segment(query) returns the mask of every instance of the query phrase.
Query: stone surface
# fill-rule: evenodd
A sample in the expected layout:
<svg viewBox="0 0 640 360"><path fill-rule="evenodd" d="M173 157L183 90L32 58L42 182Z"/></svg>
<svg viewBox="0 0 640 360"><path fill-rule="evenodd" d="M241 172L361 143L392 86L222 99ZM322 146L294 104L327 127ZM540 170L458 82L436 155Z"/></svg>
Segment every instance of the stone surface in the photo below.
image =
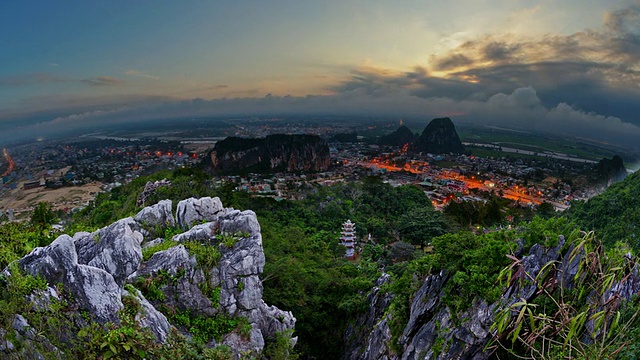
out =
<svg viewBox="0 0 640 360"><path fill-rule="evenodd" d="M174 226L175 222L172 211L172 204L171 200L163 200L153 206L145 207L135 215L134 220L144 225L152 227L159 226L165 227L168 226Z"/></svg>
<svg viewBox="0 0 640 360"><path fill-rule="evenodd" d="M93 255L91 259L87 259L79 258L79 262L92 266L103 269L111 274L119 285L123 285L126 278L138 268L142 260L142 255L141 244L143 240L143 235L138 231L132 230L138 226L131 218L126 218L96 232L92 236L97 237L98 241L95 245Z"/></svg>
<svg viewBox="0 0 640 360"><path fill-rule="evenodd" d="M133 218L125 218L92 233L80 232L71 237L67 235L60 236L47 247L37 248L17 262L26 273L45 277L48 287L28 296L35 309L45 310L54 300L64 298L70 308L87 310L92 320L102 324L120 322L120 312L124 307L122 297L133 297L142 307L135 318L138 324L151 330L159 342L165 341L173 328L166 315L159 311L186 311L197 316L209 316L220 314L246 317L251 325L249 336L243 336L234 332L225 336L222 343L232 346L237 358L250 354L256 354L264 348L266 340L273 339L278 333L294 329L296 320L292 313L266 304L262 299L262 283L260 279L265 263L260 226L253 211L241 211L223 208L218 198L190 199L179 202L175 220L171 212L171 202L165 201L143 209ZM154 246L172 240L151 238L155 227L171 226L172 220L189 229L175 237L176 246L155 253L146 262L142 261L142 243L146 241L146 246ZM204 266L181 242L196 241L202 246L214 246L221 252L218 264ZM23 317L16 315L12 330L24 339L31 341L41 341ZM164 294L151 301L138 289L132 289L131 285L146 289L155 281L154 286ZM0 341L3 351L13 351L16 347L8 341ZM219 239L221 235L234 237L235 242L222 244ZM40 358L35 353L22 356L26 358ZM81 325L84 321L79 313L75 317ZM58 283L64 291L64 296L58 293ZM8 268L2 274L11 277ZM188 329L179 329L188 336Z"/></svg>
<svg viewBox="0 0 640 360"><path fill-rule="evenodd" d="M139 290L136 290L134 294L130 294L124 289L121 296L132 296L137 299L141 306L141 311L136 315L135 319L141 326L149 328L154 334L159 343L165 342L171 330L172 325L170 324L165 315L156 309L142 294Z"/></svg>
<svg viewBox="0 0 640 360"><path fill-rule="evenodd" d="M388 322L391 316L384 314L391 302L393 295L382 291L381 287L391 279L389 274L383 273L377 281L375 286L367 297L369 304L369 309L367 313L356 320L355 324L350 324L347 328L344 338L346 346L342 358L351 360L366 359L392 359L390 348L391 334Z"/></svg>
<svg viewBox="0 0 640 360"><path fill-rule="evenodd" d="M212 221L216 219L218 214L224 209L219 197L212 198L208 197L204 197L199 199L191 198L180 201L177 206L176 219L178 226L183 229L187 229L203 221Z"/></svg>

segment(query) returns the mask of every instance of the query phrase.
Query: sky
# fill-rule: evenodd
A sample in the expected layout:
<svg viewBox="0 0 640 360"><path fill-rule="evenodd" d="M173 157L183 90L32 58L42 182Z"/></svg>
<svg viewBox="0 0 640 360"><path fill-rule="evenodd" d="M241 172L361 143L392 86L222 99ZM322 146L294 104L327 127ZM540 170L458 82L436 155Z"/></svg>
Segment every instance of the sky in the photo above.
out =
<svg viewBox="0 0 640 360"><path fill-rule="evenodd" d="M74 129L90 129L96 126L162 118L241 115L333 114L426 119L444 115L470 123L573 135L623 145L640 146L640 0L512 0L400 1L348 0L302 1L219 0L203 1L75 1L0 1L0 143L11 139L50 136Z"/></svg>

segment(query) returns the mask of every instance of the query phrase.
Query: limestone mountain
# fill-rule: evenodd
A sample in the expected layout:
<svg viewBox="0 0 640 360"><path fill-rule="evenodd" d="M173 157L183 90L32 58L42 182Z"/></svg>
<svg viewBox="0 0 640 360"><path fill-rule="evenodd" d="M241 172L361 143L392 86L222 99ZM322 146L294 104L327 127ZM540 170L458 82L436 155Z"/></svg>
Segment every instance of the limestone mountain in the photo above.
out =
<svg viewBox="0 0 640 360"><path fill-rule="evenodd" d="M308 171L323 171L329 168L330 160L329 148L325 140L316 135L294 135L276 134L261 138L249 138L229 137L217 143L210 155L211 164L214 170L227 173L238 172L272 172L285 171L289 172Z"/></svg>
<svg viewBox="0 0 640 360"><path fill-rule="evenodd" d="M464 152L464 148L456 131L453 122L447 117L433 119L427 126L414 144L413 150L417 152L441 154L448 153L460 154Z"/></svg>
<svg viewBox="0 0 640 360"><path fill-rule="evenodd" d="M610 159L604 158L599 161L596 171L599 178L610 184L623 180L628 174L621 157L616 155Z"/></svg>
<svg viewBox="0 0 640 360"><path fill-rule="evenodd" d="M406 126L402 124L397 130L392 133L387 135L381 136L378 142L379 145L402 146L405 144L413 144L416 139L416 135Z"/></svg>
<svg viewBox="0 0 640 360"><path fill-rule="evenodd" d="M296 321L292 313L267 305L262 299L263 286L260 278L265 262L259 223L254 212L224 208L218 197L180 200L174 217L171 200L165 200L141 210L136 216L125 218L93 232L79 232L71 236L62 234L48 246L37 248L2 272L2 281L9 284L18 283L25 274L44 279L44 284L27 296L23 308L2 308L3 316L13 316L13 328L0 328L0 358L41 358L68 359L81 348L92 348L91 331L109 331L104 345L97 344L100 356L122 358L151 358L139 352L128 356L135 346L144 346L133 333L135 328L147 329L158 344L163 344L181 334L207 348L228 347L235 357L259 356L267 342L291 331ZM118 325L125 326L128 320L135 322L125 330L119 330ZM59 325L50 331L48 325L51 318ZM91 326L92 322L99 324L97 328Z"/></svg>

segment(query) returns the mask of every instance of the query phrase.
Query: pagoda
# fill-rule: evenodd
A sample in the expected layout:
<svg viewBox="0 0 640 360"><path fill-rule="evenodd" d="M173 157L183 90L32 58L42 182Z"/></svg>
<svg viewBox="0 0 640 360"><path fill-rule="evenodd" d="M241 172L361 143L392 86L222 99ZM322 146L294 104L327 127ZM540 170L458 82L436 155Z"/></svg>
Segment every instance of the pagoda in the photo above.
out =
<svg viewBox="0 0 640 360"><path fill-rule="evenodd" d="M345 256L349 259L355 258L356 235L355 224L348 220L343 225L341 235L342 235L340 239L342 245L346 247L346 252Z"/></svg>

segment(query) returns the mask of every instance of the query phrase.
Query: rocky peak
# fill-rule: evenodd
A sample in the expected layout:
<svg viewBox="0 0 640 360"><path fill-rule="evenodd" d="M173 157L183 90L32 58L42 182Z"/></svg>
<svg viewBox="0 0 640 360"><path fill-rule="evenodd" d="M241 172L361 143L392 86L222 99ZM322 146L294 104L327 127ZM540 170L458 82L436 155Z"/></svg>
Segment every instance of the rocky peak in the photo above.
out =
<svg viewBox="0 0 640 360"><path fill-rule="evenodd" d="M430 122L416 141L414 145L413 150L417 152L442 154L447 153L451 153L460 154L464 152L464 148L455 129L453 122L447 117L443 118L438 118L434 119Z"/></svg>
<svg viewBox="0 0 640 360"><path fill-rule="evenodd" d="M124 296L132 296L140 304L141 312L136 317L136 321L153 332L159 342L165 342L173 327L190 337L189 330L171 322L170 311L183 311L203 317L222 315L235 318L245 318L251 329L246 334L238 334L235 330L224 336L220 344L228 344L237 355L262 351L266 339L273 339L277 333L293 329L296 320L291 313L266 304L262 299L263 288L260 278L265 262L259 223L253 211L240 211L223 207L219 198L191 198L180 202L174 217L171 201L166 200L145 208L133 217L123 219L92 233L81 232L72 236L62 235L46 247L37 248L18 262L19 267L28 274L42 277L47 281L49 297L59 298L58 287L59 283L78 310L86 310L91 318L99 323L118 322ZM144 285L157 280L161 276L170 277L170 281L156 282L157 292L146 298ZM178 234L170 238L156 238L155 234L162 229L174 229ZM195 248L211 247L207 254L220 254L219 259L203 257L202 253L191 251ZM143 259L143 249L150 250L155 248L164 249L153 253L147 260ZM212 340L208 346L220 345ZM4 273L12 276L6 268Z"/></svg>

